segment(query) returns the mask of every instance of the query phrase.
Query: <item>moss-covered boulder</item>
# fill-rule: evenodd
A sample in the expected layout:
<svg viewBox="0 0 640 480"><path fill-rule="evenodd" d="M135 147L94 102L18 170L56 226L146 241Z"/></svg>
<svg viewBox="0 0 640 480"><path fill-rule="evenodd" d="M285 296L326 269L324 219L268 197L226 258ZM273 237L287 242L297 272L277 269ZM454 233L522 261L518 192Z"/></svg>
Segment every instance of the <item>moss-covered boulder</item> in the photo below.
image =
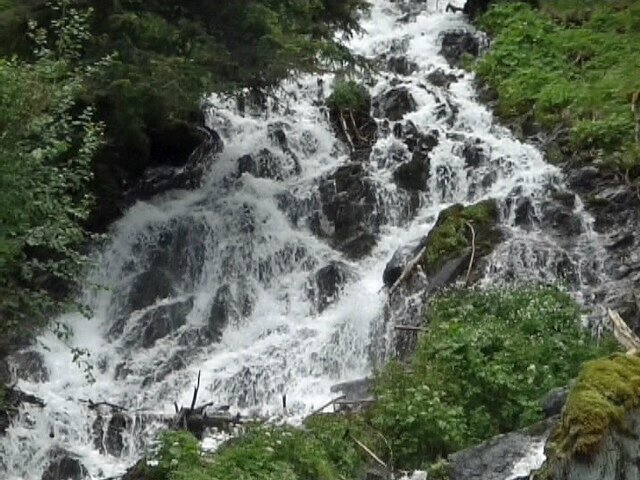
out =
<svg viewBox="0 0 640 480"><path fill-rule="evenodd" d="M496 245L502 238L502 234L498 226L499 214L497 202L493 200L486 200L467 207L459 204L454 205L441 212L435 225L427 237L425 254L421 262L423 269L428 275L436 273L447 261L451 260L474 250L474 258L478 259L490 253Z"/></svg>
<svg viewBox="0 0 640 480"><path fill-rule="evenodd" d="M585 363L575 385L569 394L560 422L553 433L547 446L547 463L536 475L537 480L622 480L640 478L640 466L636 460L640 455L640 410L640 357L636 355L615 354L609 357Z"/></svg>

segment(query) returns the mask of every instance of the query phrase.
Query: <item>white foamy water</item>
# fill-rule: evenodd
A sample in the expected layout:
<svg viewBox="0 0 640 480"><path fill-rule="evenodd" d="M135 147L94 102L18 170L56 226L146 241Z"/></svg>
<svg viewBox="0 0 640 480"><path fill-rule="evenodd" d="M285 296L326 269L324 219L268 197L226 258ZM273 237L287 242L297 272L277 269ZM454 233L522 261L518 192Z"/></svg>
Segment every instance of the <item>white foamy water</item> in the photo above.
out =
<svg viewBox="0 0 640 480"><path fill-rule="evenodd" d="M198 370L203 375L199 401L229 406L232 413L280 416L282 396L287 395L289 418L295 421L333 397L330 388L338 382L361 378L371 373L371 328L381 320L387 293L382 289L382 271L396 249L427 234L441 210L457 202L468 204L492 197L501 201L508 238L492 256L483 283L523 280L558 281L557 262L574 272L573 290L588 298L591 279L600 268L593 261L600 247L587 216L579 212L582 232L576 241L563 243L536 224L527 229L515 226L514 206L519 199L531 199L532 209L539 211L550 189L563 187L557 169L546 163L538 149L518 141L476 100L472 74L451 68L439 53L441 32L467 26L462 16L443 13L444 4L374 0L371 14L363 20L364 34L351 40L352 51L372 59L395 52L418 64L415 72L404 77L381 70L370 79L374 96L396 85L408 87L418 108L405 116L423 132L437 130L440 143L432 153L428 190L419 194L419 206L413 215L408 213L409 196L394 184L391 151L408 152L402 141L381 132L365 170L376 191L377 243L371 254L356 262L347 259L311 228L313 216L322 208L321 180L349 161L348 147L338 141L318 100L329 93L332 76L322 77L325 92L321 92L317 76L306 76L284 84L268 102L267 109L239 111L234 101L211 97L207 122L225 141L225 151L216 158L201 189L189 192L179 191L135 205L113 228L106 246L96 256L96 269L88 276L84 299L94 310L91 320L76 315L61 319L72 327L74 335L67 346L53 334L40 337L37 347L51 378L42 383L19 380L18 387L45 400L46 408L26 407L0 444L0 470L7 479L40 479L52 447L60 447L78 455L94 479L116 477L139 458L160 426L157 415L174 413L173 403L189 405ZM123 449L116 455L102 452L94 434L95 413L84 400L122 405L136 420L126 425ZM334 262L350 273L340 297L321 312L309 292L316 271ZM462 153L465 144L479 139L487 158L477 167L466 166ZM72 363L69 346L89 350L94 382L90 382L82 369ZM430 85L425 77L439 68L458 77L447 89ZM258 172L238 175L238 158L252 154ZM211 338L222 311L229 321L220 327L220 338ZM286 148L275 144L279 129L286 135ZM95 284L107 287L96 291L88 286Z"/></svg>

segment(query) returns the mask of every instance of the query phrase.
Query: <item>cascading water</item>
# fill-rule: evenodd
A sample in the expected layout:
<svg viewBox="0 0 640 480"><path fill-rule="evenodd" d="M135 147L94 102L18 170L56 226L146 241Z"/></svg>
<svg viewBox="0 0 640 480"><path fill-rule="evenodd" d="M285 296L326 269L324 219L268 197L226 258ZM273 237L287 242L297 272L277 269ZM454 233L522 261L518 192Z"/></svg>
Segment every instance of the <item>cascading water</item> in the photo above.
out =
<svg viewBox="0 0 640 480"><path fill-rule="evenodd" d="M368 79L373 97L399 86L407 88L417 105L401 121L411 120L421 132L437 131L438 144L431 153L429 187L409 195L394 183L393 173L399 159L407 158L407 148L379 118L380 132L371 156L360 176L369 192L369 221L375 224L376 247L361 260L349 260L328 241L321 210L335 171L349 162L349 148L337 138L320 103L333 78L308 76L284 84L276 95L243 106L224 98L211 98L207 123L224 138L225 150L215 158L202 187L192 192L176 191L134 206L113 228L108 243L96 258L96 268L86 282L108 289L86 289L84 301L93 308L93 319L73 315L63 319L74 331L70 346L88 351L93 383L71 359L70 347L52 334L40 338L37 347L48 375L38 381L19 380L18 387L45 400L46 408L25 406L0 444L0 468L5 479L40 479L53 447L77 454L94 479L117 476L140 457L160 425L153 415L173 413L173 402L189 405L197 372L202 371L201 401L230 406L231 411L266 416L282 413L281 397L286 394L291 418L299 418L330 398L332 384L366 376L371 370L373 327L381 322L387 293L381 288L383 268L396 249L427 234L441 210L456 202L468 204L491 197L500 200L508 237L490 258L483 284L521 280L564 281L587 303L604 280L598 263L600 244L578 202L571 209L576 235L561 242L555 227L541 221L551 195L564 191L558 170L545 163L538 149L515 140L476 99L472 75L450 67L439 53L441 32L468 27L461 15L447 14L433 2L374 0L371 14L362 20L365 33L350 41L353 52L373 59L399 55L414 66L402 75L383 70ZM96 413L87 400L126 407L122 444L107 446L109 432L96 427ZM450 85L433 86L426 77L435 70L450 76ZM472 166L464 159L467 147L473 144L484 157Z"/></svg>

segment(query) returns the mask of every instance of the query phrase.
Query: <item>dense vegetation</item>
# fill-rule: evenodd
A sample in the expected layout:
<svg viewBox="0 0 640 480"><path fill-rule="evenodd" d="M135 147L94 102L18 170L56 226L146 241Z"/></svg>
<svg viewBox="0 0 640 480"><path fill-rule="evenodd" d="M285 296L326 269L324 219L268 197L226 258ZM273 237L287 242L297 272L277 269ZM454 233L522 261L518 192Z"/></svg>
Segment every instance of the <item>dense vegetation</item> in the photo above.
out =
<svg viewBox="0 0 640 480"><path fill-rule="evenodd" d="M91 162L102 141L102 126L94 120L92 107L80 107L75 103L85 80L101 72L98 65L77 66L78 47L87 34L84 16L76 10L70 10L65 24L55 24L56 36L48 43L44 31L33 28L29 31L36 48L34 62L0 58L0 202L3 206L0 218L0 359L8 346L14 346L24 330L36 329L47 315L64 306L69 289L83 268L83 258L78 249L86 238L81 224L89 214L92 198L87 186L91 178Z"/></svg>
<svg viewBox="0 0 640 480"><path fill-rule="evenodd" d="M577 305L565 294L553 288L525 288L518 290L496 290L485 292L453 292L436 298L430 306L429 332L421 337L416 353L409 364L392 363L377 375L375 390L378 401L364 413L356 415L320 415L308 419L303 430L284 427L255 427L246 435L229 443L215 455L182 459L191 452L197 452L197 443L186 433L168 434L161 443L157 467L138 467L139 479L166 480L210 478L226 479L322 479L355 478L365 462L372 459L363 449L362 444L394 468L407 469L429 466L433 474L446 474L446 455L495 435L532 424L542 418L540 399L549 389L565 385L577 375L583 362L612 352L616 349L609 339L598 345L581 327Z"/></svg>
<svg viewBox="0 0 640 480"><path fill-rule="evenodd" d="M274 0L210 1L182 0L177 2L126 0L0 0L0 187L3 209L0 220L0 356L25 333L37 329L52 312L63 308L84 264L80 249L86 241L86 230L102 232L123 208L124 193L148 167L161 164L182 165L202 138L197 127L203 95L215 91L233 92L245 87L258 88L273 86L293 72L343 66L354 60L334 38L338 29L348 34L356 29L358 11L366 6L365 0Z"/></svg>
<svg viewBox="0 0 640 480"><path fill-rule="evenodd" d="M597 346L588 333L581 330L578 307L566 295L554 289L533 289L458 293L436 298L430 306L429 331L420 341L409 368L399 364L392 364L379 376L377 390L379 401L369 414L371 424L389 439L398 465L406 467L418 467L428 460L433 460L496 435L529 425L541 419L540 398L552 388L564 385L578 373L582 362L611 352L614 347L609 341Z"/></svg>
<svg viewBox="0 0 640 480"><path fill-rule="evenodd" d="M640 88L640 58L637 53L640 42L640 3L630 0L612 2L563 0L559 1L542 1L540 10L535 10L523 3L498 3L479 19L479 26L493 37L492 50L476 64L479 77L498 93L497 112L527 130L536 125L544 130L559 135L558 150L549 153L558 158L570 158L577 162L594 162L628 182L637 182L640 175L640 147L634 137L634 115L632 105Z"/></svg>
<svg viewBox="0 0 640 480"><path fill-rule="evenodd" d="M105 122L107 141L94 162L95 181L93 187L100 203L90 218L91 228L102 230L116 217L123 205L122 194L139 176L144 169L152 165L184 163L201 138L195 125L200 117L199 103L206 92L229 91L244 87L271 87L292 72L339 66L352 60L349 54L335 39L336 30L342 30L347 34L357 29L357 12L366 6L365 0L247 0L230 2L225 0L182 0L177 2L126 0L117 2L98 0L56 0L62 5L92 9L88 35L82 54L82 62L93 62L107 55L114 56L107 70L84 85L81 102L96 106L98 118ZM22 33L27 29L27 18L45 24L61 15L43 0L5 0L0 3L0 52L30 57L31 46Z"/></svg>

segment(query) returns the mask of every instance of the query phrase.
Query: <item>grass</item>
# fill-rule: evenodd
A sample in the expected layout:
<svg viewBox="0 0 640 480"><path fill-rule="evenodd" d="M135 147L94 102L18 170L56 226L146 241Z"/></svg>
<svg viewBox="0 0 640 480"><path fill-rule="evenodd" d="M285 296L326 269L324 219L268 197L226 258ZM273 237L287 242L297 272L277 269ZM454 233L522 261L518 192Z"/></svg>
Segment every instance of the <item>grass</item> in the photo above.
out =
<svg viewBox="0 0 640 480"><path fill-rule="evenodd" d="M640 45L640 3L626 0L613 2L561 0L542 2L540 11L521 3L498 3L479 19L479 26L494 38L492 50L475 65L479 78L498 93L497 113L503 117L515 121L533 120L548 132L560 125L566 127L570 133L561 146L560 157L570 156L581 161L595 161L606 169L612 169L636 181L640 176L640 149L634 140L634 115L630 107L633 95L640 89L640 57L637 52Z"/></svg>

